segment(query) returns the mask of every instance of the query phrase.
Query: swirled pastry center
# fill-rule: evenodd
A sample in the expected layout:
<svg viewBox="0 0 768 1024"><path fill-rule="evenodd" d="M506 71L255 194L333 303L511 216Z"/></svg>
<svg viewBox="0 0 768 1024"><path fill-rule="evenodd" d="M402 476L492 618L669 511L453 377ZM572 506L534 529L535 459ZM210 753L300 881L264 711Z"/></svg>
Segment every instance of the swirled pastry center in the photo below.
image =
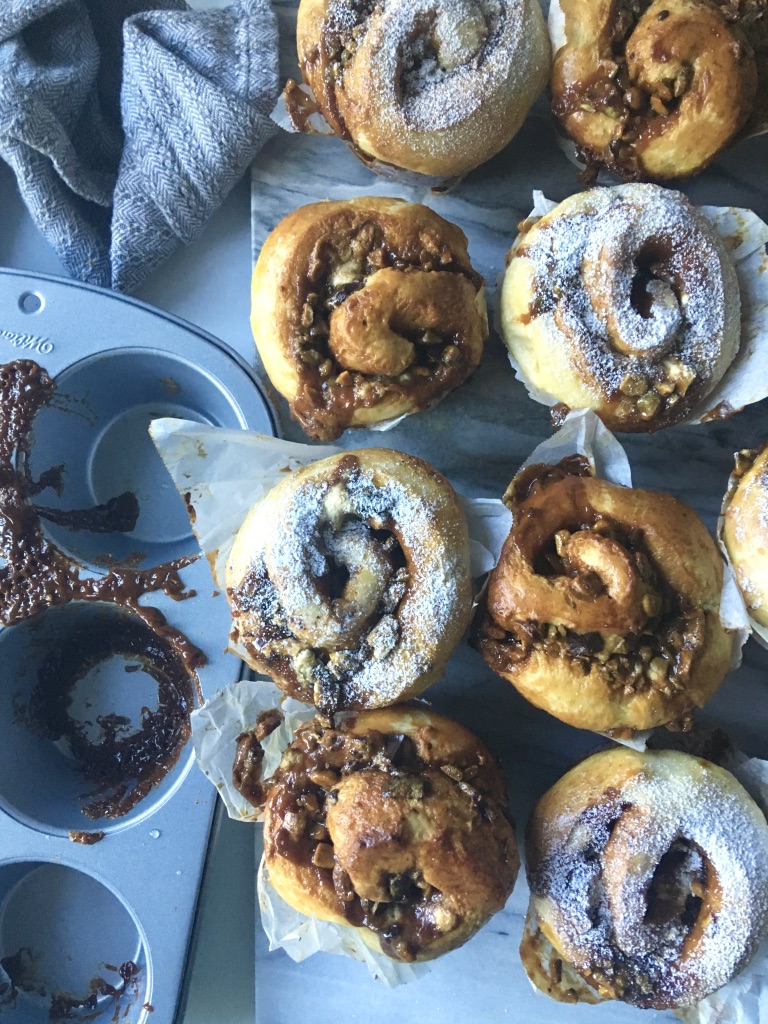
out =
<svg viewBox="0 0 768 1024"><path fill-rule="evenodd" d="M562 833L533 872L532 891L549 902L553 914L550 923L568 960L599 990L640 1006L681 1006L694 1002L728 981L750 955L768 913L768 843L733 792L728 792L704 769L693 779L677 770L679 755L661 755L649 773L639 772L619 790L611 789L584 809L562 821Z"/></svg>
<svg viewBox="0 0 768 1024"><path fill-rule="evenodd" d="M640 528L626 526L593 507L584 478L570 476L543 490L529 476L532 492L518 510L512 532L505 548L516 567L509 578L491 580L488 596L491 618L482 628L484 654L498 670L508 671L540 649L547 655L572 661L587 674L597 662L605 683L623 693L641 693L653 689L669 694L684 689L694 662L706 640L705 616L673 590L655 563Z"/></svg>
<svg viewBox="0 0 768 1024"><path fill-rule="evenodd" d="M438 567L428 552L429 538L435 533L438 510L428 501L419 501L394 477L378 485L351 454L341 459L329 479L305 482L295 500L281 503L264 522L261 547L254 552L250 568L237 588L228 593L234 616L241 616L239 639L300 697L329 712L375 692L381 702L392 689L430 670L439 641L460 606L461 573L450 556Z"/></svg>
<svg viewBox="0 0 768 1024"><path fill-rule="evenodd" d="M519 129L530 107L546 83L549 69L549 45L541 9L535 0L300 0L297 24L297 43L302 76L314 95L317 111L363 162L382 175L445 191L475 167L499 152ZM296 127L303 131L311 114L306 95L291 82L286 89L287 109Z"/></svg>
<svg viewBox="0 0 768 1024"><path fill-rule="evenodd" d="M594 189L537 222L512 254L509 290L516 312L506 327L510 348L535 385L562 400L589 404L616 429L653 429L679 420L690 414L718 383L739 348L739 287L732 264L705 218L678 193L648 185L634 185L608 189ZM548 367L546 352L538 349L536 340L556 351L554 358L567 366L566 379ZM527 312L517 312L526 294L530 297Z"/></svg>
<svg viewBox="0 0 768 1024"><path fill-rule="evenodd" d="M437 735L427 729L422 738L370 729L359 735L325 726L316 721L299 732L270 783L269 814L264 844L269 864L278 856L297 868L318 889L323 903L351 924L377 933L382 949L395 959L411 961L437 941L451 946L451 934L463 932L461 942L494 910L503 905L517 866L512 830L505 816L502 782L493 761L477 748L446 751L438 741L435 755L424 745Z"/></svg>
<svg viewBox="0 0 768 1024"><path fill-rule="evenodd" d="M293 405L296 415L310 430L328 432L327 422L349 420L356 408L376 405L407 394L414 408L422 407L466 378L479 360L485 331L477 297L483 279L458 263L448 245L424 233L419 251L391 252L383 229L370 220L357 226L350 237L329 235L318 242L308 262L306 282L299 282L305 296L292 331L292 345L300 379L299 393ZM337 426L328 436L338 436Z"/></svg>
<svg viewBox="0 0 768 1024"><path fill-rule="evenodd" d="M344 89L346 68L354 60L362 62L382 93L382 109L417 131L430 132L455 126L472 115L492 89L498 87L509 74L503 57L520 26L520 8L500 0L446 0L438 4L431 0L385 0L375 4L362 0L334 0L328 11L329 47L326 55L337 89Z"/></svg>
<svg viewBox="0 0 768 1024"><path fill-rule="evenodd" d="M556 465L530 465L513 480L504 498L514 519L475 619L472 639L491 668L512 683L528 700L574 726L624 736L659 725L686 730L691 727L691 709L704 704L720 685L730 665L733 642L719 618L722 584L721 560L712 539L693 511L669 495L618 486L593 477L585 460L575 456Z"/></svg>

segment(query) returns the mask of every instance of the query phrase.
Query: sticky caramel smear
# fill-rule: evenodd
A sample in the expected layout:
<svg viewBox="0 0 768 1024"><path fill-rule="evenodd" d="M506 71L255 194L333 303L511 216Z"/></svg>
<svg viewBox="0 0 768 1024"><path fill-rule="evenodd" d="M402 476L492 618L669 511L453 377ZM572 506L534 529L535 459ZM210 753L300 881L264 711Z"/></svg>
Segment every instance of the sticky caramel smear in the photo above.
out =
<svg viewBox="0 0 768 1024"><path fill-rule="evenodd" d="M66 645L52 650L42 664L28 707L19 709L23 719L35 732L53 741L65 738L92 792L82 812L92 818L124 816L173 769L190 734L189 716L196 697L203 701L197 671L206 661L205 656L185 635L170 625L160 611L139 604L144 595L160 591L176 601L194 597L196 592L186 589L179 571L197 559L183 558L143 570L115 566L99 576L81 576L81 569L46 539L40 523L41 516L74 528L99 532L130 531L135 525L139 507L134 495L123 494L94 509L65 512L37 507L30 500L46 488L60 489L60 468L53 468L35 481L29 472L30 435L35 416L52 398L57 387L48 373L34 361L20 360L0 366L0 626L12 626L48 609L79 601L107 602L134 614L99 634L85 629L70 633ZM113 715L101 716L101 737L95 744L86 738L84 727L68 714L74 687L95 665L119 654L137 660L158 685L157 709L143 709L140 727L128 736L124 721Z"/></svg>

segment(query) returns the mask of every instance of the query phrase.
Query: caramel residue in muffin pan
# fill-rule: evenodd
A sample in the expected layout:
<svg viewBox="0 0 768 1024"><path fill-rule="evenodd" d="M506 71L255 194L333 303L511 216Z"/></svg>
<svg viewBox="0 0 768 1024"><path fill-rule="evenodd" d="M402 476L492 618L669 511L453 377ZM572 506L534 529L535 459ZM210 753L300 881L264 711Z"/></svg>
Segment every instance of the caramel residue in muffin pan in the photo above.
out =
<svg viewBox="0 0 768 1024"><path fill-rule="evenodd" d="M196 670L205 663L205 656L185 635L171 626L159 610L139 605L143 595L160 591L177 601L195 596L186 587L178 573L196 559L182 558L143 570L115 566L100 575L88 575L45 537L40 517L79 529L103 533L133 530L138 516L138 499L128 492L90 510L58 511L36 506L31 499L48 488L61 489L61 467L55 467L34 480L29 469L30 434L37 412L51 401L57 386L47 372L33 361L19 360L0 367L0 626L12 626L49 609L75 602L104 602L125 610L125 619L102 634L74 630L64 647L51 650L39 669L38 680L27 707L16 706L17 715L35 732L53 741L66 739L92 792L82 812L90 817L121 817L137 804L174 766L190 734L189 716L196 696L202 699ZM116 654L135 659L158 684L158 709L143 709L140 729L128 733L128 721L114 714L100 717L102 736L97 743L87 739L84 726L69 715L73 688L92 668Z"/></svg>

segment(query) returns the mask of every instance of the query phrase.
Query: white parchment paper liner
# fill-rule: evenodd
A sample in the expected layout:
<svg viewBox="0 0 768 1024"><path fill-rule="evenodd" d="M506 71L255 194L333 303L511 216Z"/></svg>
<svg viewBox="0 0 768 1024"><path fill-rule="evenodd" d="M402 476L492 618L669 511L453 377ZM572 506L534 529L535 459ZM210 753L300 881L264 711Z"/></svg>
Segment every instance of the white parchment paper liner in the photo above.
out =
<svg viewBox="0 0 768 1024"><path fill-rule="evenodd" d="M719 417L718 408L723 407L726 416L768 396L768 255L764 249L768 240L768 227L753 211L731 207L701 206L700 210L724 243L734 262L741 296L741 337L739 350L733 362L713 392L682 423L695 424ZM508 360L532 399L551 407L560 400L536 387L527 376L510 351ZM533 207L529 217L539 219L559 204L548 199L538 190L533 192ZM503 338L500 314L502 271L496 291L495 319L497 332ZM520 235L512 245L513 252L520 240Z"/></svg>
<svg viewBox="0 0 768 1024"><path fill-rule="evenodd" d="M738 587L736 580L736 572L725 544L723 535L725 511L732 498L738 482L732 473L730 477L717 523L717 540L725 561L731 572L734 585ZM750 613L745 601L745 606L749 627L755 641L768 650L768 628L758 621Z"/></svg>
<svg viewBox="0 0 768 1024"><path fill-rule="evenodd" d="M768 1024L768 934L766 934L751 961L733 980L695 1005L673 1011L686 1024ZM738 752L724 765L741 783L768 817L768 761L748 757ZM564 964L563 982L577 990L580 1002L599 1003L612 1001L603 999L574 971ZM524 932L529 935L539 930L531 899L524 925ZM550 950L553 955L555 950L544 940L541 975L547 977L546 962ZM545 995L533 981L529 978L532 987L538 994Z"/></svg>
<svg viewBox="0 0 768 1024"><path fill-rule="evenodd" d="M315 709L287 697L269 680L260 679L252 681L245 680L227 687L191 715L193 747L198 766L217 789L231 819L256 822L263 816L235 788L232 781L232 770L238 736L253 729L261 712L278 706L284 714L284 722L263 741L262 779L266 780L273 774L299 726L314 717ZM257 887L262 924L269 941L270 951L282 947L293 960L298 962L318 951L350 956L365 963L372 977L391 987L414 980L430 969L424 964L411 965L394 961L384 953L367 945L354 927L322 921L300 913L281 898L269 882L267 870L263 858L258 872Z"/></svg>

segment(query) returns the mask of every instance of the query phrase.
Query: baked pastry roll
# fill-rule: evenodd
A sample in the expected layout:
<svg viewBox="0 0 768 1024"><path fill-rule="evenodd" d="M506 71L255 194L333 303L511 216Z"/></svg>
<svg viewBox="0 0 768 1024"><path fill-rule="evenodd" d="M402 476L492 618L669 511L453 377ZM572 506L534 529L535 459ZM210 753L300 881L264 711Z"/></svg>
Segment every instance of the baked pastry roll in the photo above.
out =
<svg viewBox="0 0 768 1024"><path fill-rule="evenodd" d="M546 28L537 0L381 0L363 5L353 0L301 0L298 13L297 33L298 55L304 80L311 88L324 119L363 162L384 174L398 168L446 180L459 178L500 151L518 131L530 108L547 83L550 59ZM292 90L290 82L287 94L290 111Z"/></svg>
<svg viewBox="0 0 768 1024"><path fill-rule="evenodd" d="M503 497L513 515L513 524L489 583L474 626L474 642L491 668L512 683L527 700L570 725L625 737L651 727L689 728L691 709L704 704L716 692L729 668L733 643L718 617L723 579L722 561L713 541L694 511L670 495L614 485L592 476L586 460L576 455L556 465L533 465L521 471Z"/></svg>
<svg viewBox="0 0 768 1024"><path fill-rule="evenodd" d="M593 409L612 431L653 431L678 422L690 415L722 379L739 349L741 325L740 291L733 260L703 214L680 193L654 185L632 184L608 188L595 188L568 198L543 217L526 222L508 257L501 297L501 316L504 339L514 361L534 388L571 408L581 407Z"/></svg>
<svg viewBox="0 0 768 1024"><path fill-rule="evenodd" d="M768 925L768 828L763 812L729 772L700 758L674 751L639 752L616 747L588 758L563 776L541 799L533 811L527 838L527 868L534 922L565 966L573 969L604 999L617 999L645 1008L667 1009L693 1005L725 984L747 965ZM531 938L526 936L520 949L526 964Z"/></svg>
<svg viewBox="0 0 768 1024"><path fill-rule="evenodd" d="M290 404L291 414L312 439L335 440L347 427L368 426L424 409L466 380L479 363L488 331L483 278L472 269L463 232L426 207L392 199L369 197L307 205L285 217L265 241L253 274L251 322L256 345L271 382Z"/></svg>
<svg viewBox="0 0 768 1024"><path fill-rule="evenodd" d="M270 676L286 693L326 711L380 707L416 695L441 676L446 662L469 623L472 598L467 524L455 493L445 478L418 458L386 449L366 449L339 454L295 471L252 507L239 532L227 565L227 590L235 633L251 667Z"/></svg>
<svg viewBox="0 0 768 1024"><path fill-rule="evenodd" d="M721 538L734 569L735 576L750 615L762 626L768 625L768 443L757 449L745 449L737 454L724 505L721 529Z"/></svg>
<svg viewBox="0 0 768 1024"><path fill-rule="evenodd" d="M319 919L355 927L366 942L397 960L430 960L464 943L495 913L503 907L514 886L519 862L513 829L508 818L504 781L499 764L474 735L454 721L422 708L402 705L349 717L333 728L318 717L300 729L271 780L264 815L264 854L271 886L297 911Z"/></svg>
<svg viewBox="0 0 768 1024"><path fill-rule="evenodd" d="M688 177L700 171L737 137L754 110L758 91L758 70L765 53L760 5L719 0L617 0L613 3L579 0L559 0L555 13L550 12L550 27L556 27L555 51L551 83L553 112L566 134L575 142L578 156L592 168L607 167L625 178L665 180ZM759 63L747 33L759 47Z"/></svg>

